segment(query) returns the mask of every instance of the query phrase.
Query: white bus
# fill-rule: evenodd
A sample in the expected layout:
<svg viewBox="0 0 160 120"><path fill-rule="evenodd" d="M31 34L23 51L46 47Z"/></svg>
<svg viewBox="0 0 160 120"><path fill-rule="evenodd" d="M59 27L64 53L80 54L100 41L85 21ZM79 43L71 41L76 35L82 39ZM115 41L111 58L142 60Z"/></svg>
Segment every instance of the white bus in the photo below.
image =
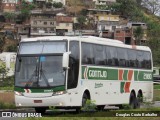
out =
<svg viewBox="0 0 160 120"><path fill-rule="evenodd" d="M139 107L140 102L147 101L147 102L152 101L153 97L153 74L152 76L153 67L152 54L150 48L145 46L135 46L127 45L119 41L109 39L90 36L79 36L75 37L59 36L54 36L52 37L48 37L28 38L24 39L20 42L19 49L17 55L15 74L15 102L16 106L21 107L21 106L34 107L37 113L38 112L44 113L49 106L54 106L57 108L76 108L78 111L80 107L85 105L87 99L94 100L97 107L103 109L105 105L116 105L129 104L133 108Z"/></svg>

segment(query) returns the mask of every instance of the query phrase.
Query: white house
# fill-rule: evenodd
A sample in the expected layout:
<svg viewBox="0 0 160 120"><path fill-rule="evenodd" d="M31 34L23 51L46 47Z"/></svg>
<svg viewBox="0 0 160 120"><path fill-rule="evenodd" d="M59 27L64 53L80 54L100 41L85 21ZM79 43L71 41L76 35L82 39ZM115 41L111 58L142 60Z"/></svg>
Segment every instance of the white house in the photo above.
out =
<svg viewBox="0 0 160 120"><path fill-rule="evenodd" d="M7 76L10 76L14 74L14 69L16 58L16 52L4 52L0 54L0 61L1 61L0 65L3 61L6 65L6 68L9 69L9 73L8 71Z"/></svg>

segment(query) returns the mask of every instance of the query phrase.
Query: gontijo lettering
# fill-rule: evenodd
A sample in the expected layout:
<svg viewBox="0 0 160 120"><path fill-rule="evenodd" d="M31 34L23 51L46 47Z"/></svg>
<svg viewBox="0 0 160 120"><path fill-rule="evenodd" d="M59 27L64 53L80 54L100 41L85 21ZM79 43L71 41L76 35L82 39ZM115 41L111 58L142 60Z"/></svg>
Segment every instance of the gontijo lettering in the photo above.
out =
<svg viewBox="0 0 160 120"><path fill-rule="evenodd" d="M106 78L107 76L107 71L105 70L89 70L89 77L95 77L102 78Z"/></svg>

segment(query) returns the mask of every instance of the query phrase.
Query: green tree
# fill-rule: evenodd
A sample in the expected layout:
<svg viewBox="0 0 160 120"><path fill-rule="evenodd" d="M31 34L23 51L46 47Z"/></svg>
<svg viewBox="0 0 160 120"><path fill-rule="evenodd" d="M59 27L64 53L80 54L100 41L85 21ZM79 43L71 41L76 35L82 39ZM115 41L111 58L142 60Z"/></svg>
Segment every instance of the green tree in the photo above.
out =
<svg viewBox="0 0 160 120"><path fill-rule="evenodd" d="M53 5L53 7L58 8L62 8L63 6L64 5L60 2L54 2Z"/></svg>
<svg viewBox="0 0 160 120"><path fill-rule="evenodd" d="M112 10L117 13L119 13L123 16L130 16L133 11L134 13L135 8L137 5L137 4L135 0L117 0L117 2L112 5L111 6L111 10Z"/></svg>
<svg viewBox="0 0 160 120"><path fill-rule="evenodd" d="M77 20L79 24L81 29L82 29L86 21L87 21L85 16L81 15L77 17Z"/></svg>
<svg viewBox="0 0 160 120"><path fill-rule="evenodd" d="M88 14L88 10L86 9L82 9L80 12L81 15L86 16Z"/></svg>
<svg viewBox="0 0 160 120"><path fill-rule="evenodd" d="M30 13L32 9L33 10L35 7L35 5L31 3L29 3L23 0L19 6L18 7L20 10L20 15L19 13L18 18L22 20L23 21L24 21L30 17Z"/></svg>
<svg viewBox="0 0 160 120"><path fill-rule="evenodd" d="M2 61L0 61L0 74L3 76L1 76L3 80L6 76L8 71L8 69L6 67L5 63Z"/></svg>
<svg viewBox="0 0 160 120"><path fill-rule="evenodd" d="M52 7L52 3L51 2L47 2L46 4L46 8L51 8Z"/></svg>
<svg viewBox="0 0 160 120"><path fill-rule="evenodd" d="M5 12L4 15L5 19L9 22L14 22L15 20L15 18L16 14L11 12Z"/></svg>
<svg viewBox="0 0 160 120"><path fill-rule="evenodd" d="M141 38L142 40L144 33L144 29L143 31L142 27L138 26L140 27L135 28L133 32L134 34L134 35L137 45L141 45Z"/></svg>

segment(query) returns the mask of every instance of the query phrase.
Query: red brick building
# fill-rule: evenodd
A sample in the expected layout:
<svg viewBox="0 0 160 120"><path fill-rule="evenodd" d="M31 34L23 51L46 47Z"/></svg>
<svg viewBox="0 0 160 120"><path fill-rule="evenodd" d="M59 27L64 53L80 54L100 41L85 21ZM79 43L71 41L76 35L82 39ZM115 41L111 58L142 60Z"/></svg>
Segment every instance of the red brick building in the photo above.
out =
<svg viewBox="0 0 160 120"><path fill-rule="evenodd" d="M127 44L132 44L132 29L127 28L129 27L125 27L123 28L116 28L114 34L114 39L120 40L121 41Z"/></svg>

